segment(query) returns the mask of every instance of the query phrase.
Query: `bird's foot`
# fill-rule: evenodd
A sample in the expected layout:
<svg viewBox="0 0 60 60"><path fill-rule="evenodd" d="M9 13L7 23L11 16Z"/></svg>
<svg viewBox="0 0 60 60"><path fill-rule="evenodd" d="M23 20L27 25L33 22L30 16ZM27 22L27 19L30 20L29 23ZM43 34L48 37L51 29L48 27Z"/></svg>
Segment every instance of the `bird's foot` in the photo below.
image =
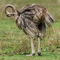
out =
<svg viewBox="0 0 60 60"><path fill-rule="evenodd" d="M28 56L34 56L36 54L31 54L29 55L25 55Z"/></svg>
<svg viewBox="0 0 60 60"><path fill-rule="evenodd" d="M41 53L39 53L35 56L42 56Z"/></svg>

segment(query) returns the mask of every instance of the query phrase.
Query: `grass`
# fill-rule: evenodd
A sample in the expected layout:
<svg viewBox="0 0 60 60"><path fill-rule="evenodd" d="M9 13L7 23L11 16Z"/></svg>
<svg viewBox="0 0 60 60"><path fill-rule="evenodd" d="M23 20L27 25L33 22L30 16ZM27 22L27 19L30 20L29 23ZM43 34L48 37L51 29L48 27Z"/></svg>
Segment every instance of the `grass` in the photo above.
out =
<svg viewBox="0 0 60 60"><path fill-rule="evenodd" d="M60 11L60 4L59 0L45 0L47 1L43 0L0 0L0 60L60 60L59 57L60 59L60 13L59 15ZM5 16L4 9L7 4L12 4L17 8L15 9L21 10L19 9L28 4L37 4L45 6L52 15L54 16L55 22L52 27L47 27L47 30L46 35L42 41L41 39L41 44L42 54L41 58L40 56L26 57L25 53L26 54L30 54L31 53L30 50L31 46L30 48L30 40L26 34L25 36L25 33L20 29L18 29L13 18L11 17L12 18L8 18ZM35 47L36 52L37 50L36 51L37 48L37 40L34 41Z"/></svg>
<svg viewBox="0 0 60 60"><path fill-rule="evenodd" d="M28 57L25 55L18 55L10 56L4 55L6 56L0 56L0 60L59 60L60 56L60 55L58 56L54 56L56 55L51 54L48 52L44 52L43 51L42 56L36 56Z"/></svg>
<svg viewBox="0 0 60 60"><path fill-rule="evenodd" d="M30 59L36 60L40 59L41 60L56 60L54 59L58 60L60 56L60 52L59 54L60 50L59 48L55 48L58 47L60 47L60 36L59 38L60 34L60 23L59 22L55 22L52 27L47 30L46 37L41 41L42 55L41 57L37 56L39 57L34 56L32 57L26 57L25 54L28 53L29 55L30 51L30 41L27 35L25 35L25 34L22 30L18 29L14 21L15 20L0 20L0 56L1 54L0 58L1 60L5 59L3 60L9 60L7 59L12 60L29 60L27 59L32 60ZM37 40L35 40L34 44L35 42L35 49L37 49ZM54 51L54 52L51 51L55 50Z"/></svg>

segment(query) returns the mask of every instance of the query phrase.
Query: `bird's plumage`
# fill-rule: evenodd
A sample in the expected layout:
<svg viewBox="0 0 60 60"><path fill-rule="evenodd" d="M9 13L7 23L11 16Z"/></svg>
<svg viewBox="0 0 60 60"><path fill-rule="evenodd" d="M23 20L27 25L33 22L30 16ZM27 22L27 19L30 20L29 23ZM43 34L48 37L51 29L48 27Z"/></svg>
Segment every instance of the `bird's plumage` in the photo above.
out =
<svg viewBox="0 0 60 60"><path fill-rule="evenodd" d="M5 8L5 12L7 16L7 17L14 16L15 18L16 25L17 25L19 29L22 29L25 33L29 35L31 42L31 44L32 54L28 56L36 55L35 54L34 45L33 42L33 38L34 40L37 36L38 42L38 55L41 55L40 40L44 35L46 31L46 24L49 26L51 26L54 21L53 17L52 16L47 10L45 7L39 5L33 4L27 5L24 7L19 10L21 11L16 10L14 6L9 4L9 6L8 4ZM12 13L8 12L7 9L8 7L12 8Z"/></svg>
<svg viewBox="0 0 60 60"><path fill-rule="evenodd" d="M15 7L11 5L8 7L14 8L13 10L12 8L13 12L13 15L11 12L10 14L14 16L15 16L16 23L18 27L18 28L22 28L24 32L31 36L35 38L38 34L39 36L39 33L43 34L43 36L45 31L46 33L46 24L49 26L51 26L54 21L53 17L52 16L47 10L45 7L39 5L33 4L29 4L31 5L26 5L26 6L20 9L20 10L21 11L15 10ZM8 15L10 16L9 13ZM14 12L15 12L15 13L14 14ZM41 36L40 35L40 37L41 37Z"/></svg>
<svg viewBox="0 0 60 60"><path fill-rule="evenodd" d="M48 26L51 26L54 21L53 17L51 16L51 14L46 10L46 8L42 6L39 5L33 4L32 5L28 5L24 7L22 9L20 9L20 15L19 18L21 18L19 20L21 19L23 21L23 24L24 24L24 29L23 30L25 30L25 32L27 32L25 29L27 28L27 31L29 28L30 32L27 33L30 35L30 33L32 34L31 36L33 37L32 35L34 34L35 36L37 34L40 32L40 33L43 33L44 36L44 32L46 32L46 22ZM32 33L33 33L33 34Z"/></svg>

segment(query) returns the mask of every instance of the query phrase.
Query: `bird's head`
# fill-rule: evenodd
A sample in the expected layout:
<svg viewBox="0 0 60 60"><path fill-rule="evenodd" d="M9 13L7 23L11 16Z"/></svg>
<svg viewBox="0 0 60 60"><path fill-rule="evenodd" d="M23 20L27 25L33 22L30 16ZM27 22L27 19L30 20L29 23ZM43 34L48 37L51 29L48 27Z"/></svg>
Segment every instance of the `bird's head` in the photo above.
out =
<svg viewBox="0 0 60 60"><path fill-rule="evenodd" d="M5 7L5 13L7 17L14 16L16 20L17 17L20 15L20 12L18 10L15 9L15 7L13 5L9 4ZM8 9L11 10L11 12L8 11ZM11 10L12 9L12 10Z"/></svg>

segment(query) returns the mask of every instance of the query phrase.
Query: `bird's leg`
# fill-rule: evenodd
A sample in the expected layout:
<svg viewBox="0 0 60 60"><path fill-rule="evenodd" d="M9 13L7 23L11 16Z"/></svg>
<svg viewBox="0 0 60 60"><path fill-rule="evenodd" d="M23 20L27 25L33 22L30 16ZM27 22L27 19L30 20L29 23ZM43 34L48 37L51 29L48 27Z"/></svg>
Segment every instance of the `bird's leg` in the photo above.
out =
<svg viewBox="0 0 60 60"><path fill-rule="evenodd" d="M27 56L31 56L35 55L35 51L33 41L33 39L30 35L31 44L31 48L32 54L31 55L27 55Z"/></svg>
<svg viewBox="0 0 60 60"><path fill-rule="evenodd" d="M41 56L41 52L40 41L40 37L38 37L38 55Z"/></svg>
<svg viewBox="0 0 60 60"><path fill-rule="evenodd" d="M33 43L33 39L31 38L30 37L31 41L31 45L32 55L36 54L35 53L34 44Z"/></svg>

